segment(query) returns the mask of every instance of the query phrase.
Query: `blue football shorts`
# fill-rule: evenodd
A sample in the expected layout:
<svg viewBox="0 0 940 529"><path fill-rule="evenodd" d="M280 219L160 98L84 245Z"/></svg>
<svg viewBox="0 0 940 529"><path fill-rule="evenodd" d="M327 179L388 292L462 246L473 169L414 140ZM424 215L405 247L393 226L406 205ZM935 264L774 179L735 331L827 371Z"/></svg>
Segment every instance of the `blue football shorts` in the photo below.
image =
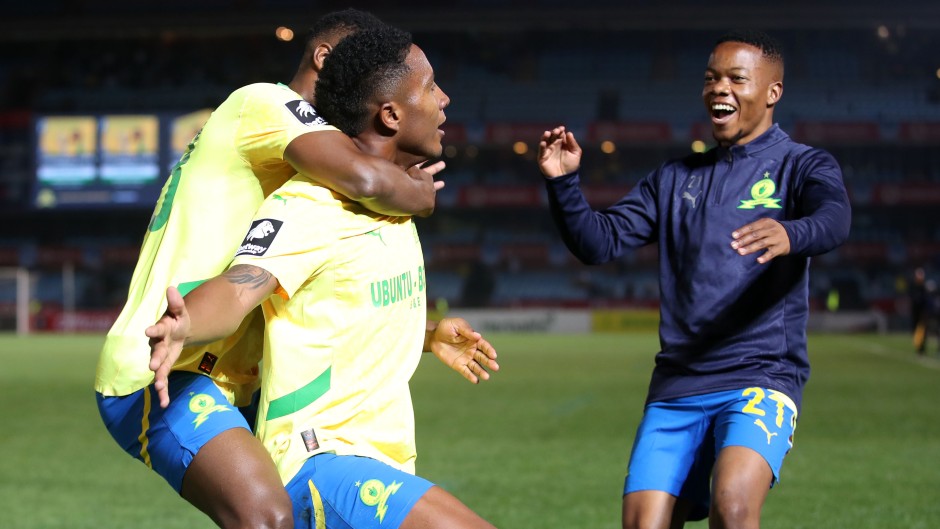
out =
<svg viewBox="0 0 940 529"><path fill-rule="evenodd" d="M743 446L759 452L773 472L772 486L778 481L783 459L792 447L797 418L796 406L788 396L778 391L756 387L752 387L649 403L646 408L635 439L624 487L624 494L645 490L663 491L692 502L693 509L689 519L701 519L707 515L710 498L710 477L718 453L727 446Z"/></svg>
<svg viewBox="0 0 940 529"><path fill-rule="evenodd" d="M419 499L432 487L433 483L370 458L350 455L337 455L330 453L322 453L309 458L295 477L285 486L292 500L295 528L321 529L327 527L331 529L398 528Z"/></svg>
<svg viewBox="0 0 940 529"><path fill-rule="evenodd" d="M249 423L239 408L233 407L209 377L189 372L172 372L168 379L170 403L166 409L160 408L158 394L152 385L126 396L105 396L97 394L98 409L107 429L123 450L161 475L178 493L181 489L183 476L196 453L210 440L224 431L234 428L244 428L250 430Z"/></svg>

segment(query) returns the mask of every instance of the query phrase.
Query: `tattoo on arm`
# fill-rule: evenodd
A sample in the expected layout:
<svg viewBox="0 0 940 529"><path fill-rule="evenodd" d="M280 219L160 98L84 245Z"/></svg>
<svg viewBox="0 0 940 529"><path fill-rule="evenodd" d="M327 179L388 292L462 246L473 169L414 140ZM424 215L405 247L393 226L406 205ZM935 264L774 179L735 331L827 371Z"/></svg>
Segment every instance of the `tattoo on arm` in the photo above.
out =
<svg viewBox="0 0 940 529"><path fill-rule="evenodd" d="M223 276L228 282L238 285L246 285L251 289L257 289L264 288L272 278L271 274L265 270L251 265L235 265L226 271Z"/></svg>

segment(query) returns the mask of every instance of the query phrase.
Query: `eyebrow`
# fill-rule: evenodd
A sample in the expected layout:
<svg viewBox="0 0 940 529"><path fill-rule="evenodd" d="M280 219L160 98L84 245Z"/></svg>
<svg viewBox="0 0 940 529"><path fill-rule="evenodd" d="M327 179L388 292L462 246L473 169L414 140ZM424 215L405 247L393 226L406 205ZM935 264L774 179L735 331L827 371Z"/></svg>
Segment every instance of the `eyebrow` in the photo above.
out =
<svg viewBox="0 0 940 529"><path fill-rule="evenodd" d="M748 73L752 70L747 67L741 66L734 66L729 68L728 67L728 71L737 73L742 72ZM718 71L715 67L707 66L706 68L706 72L716 72Z"/></svg>

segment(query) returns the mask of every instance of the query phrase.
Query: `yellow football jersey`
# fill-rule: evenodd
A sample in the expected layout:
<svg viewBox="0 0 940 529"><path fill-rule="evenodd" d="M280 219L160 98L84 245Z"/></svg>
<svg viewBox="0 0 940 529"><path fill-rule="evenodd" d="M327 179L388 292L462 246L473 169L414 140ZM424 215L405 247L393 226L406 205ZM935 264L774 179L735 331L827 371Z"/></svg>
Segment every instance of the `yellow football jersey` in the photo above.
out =
<svg viewBox="0 0 940 529"><path fill-rule="evenodd" d="M232 93L212 114L171 172L152 216L130 284L127 303L108 334L99 359L95 385L96 391L109 396L130 394L152 383L153 374L149 369L149 344L143 330L161 317L166 308L165 293L168 285L178 286L184 294L202 282L224 271L234 255L257 209L265 197L297 173L283 157L287 145L299 135L309 132L336 129L327 125L301 97L284 85L258 83L244 87ZM185 349L176 368L209 374L240 405L245 404L251 391L256 388L262 338L261 316L248 317L235 335L217 343ZM225 354L236 347L245 350L231 355Z"/></svg>
<svg viewBox="0 0 940 529"><path fill-rule="evenodd" d="M234 263L255 265L272 273L281 284L276 294L263 303L266 327L261 398L257 434L275 460L285 484L293 477L308 457L321 452L367 456L412 473L416 454L413 412L408 382L420 361L426 322L424 263L418 236L410 217L381 217L325 189L301 180L292 180L269 197L260 208Z"/></svg>

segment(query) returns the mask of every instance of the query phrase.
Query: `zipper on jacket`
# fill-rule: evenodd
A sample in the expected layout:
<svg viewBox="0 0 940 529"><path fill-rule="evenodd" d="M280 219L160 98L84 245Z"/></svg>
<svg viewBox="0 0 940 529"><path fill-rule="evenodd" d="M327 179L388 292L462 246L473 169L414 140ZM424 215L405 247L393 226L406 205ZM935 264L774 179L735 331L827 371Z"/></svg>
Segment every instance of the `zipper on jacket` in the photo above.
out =
<svg viewBox="0 0 940 529"><path fill-rule="evenodd" d="M721 159L718 163L723 162L727 162L727 169L718 179L716 183L714 197L711 203L715 205L720 205L722 202L722 197L727 178L732 174L733 164L733 155L730 147L726 153L722 153ZM716 162L716 164L716 170L718 167Z"/></svg>

